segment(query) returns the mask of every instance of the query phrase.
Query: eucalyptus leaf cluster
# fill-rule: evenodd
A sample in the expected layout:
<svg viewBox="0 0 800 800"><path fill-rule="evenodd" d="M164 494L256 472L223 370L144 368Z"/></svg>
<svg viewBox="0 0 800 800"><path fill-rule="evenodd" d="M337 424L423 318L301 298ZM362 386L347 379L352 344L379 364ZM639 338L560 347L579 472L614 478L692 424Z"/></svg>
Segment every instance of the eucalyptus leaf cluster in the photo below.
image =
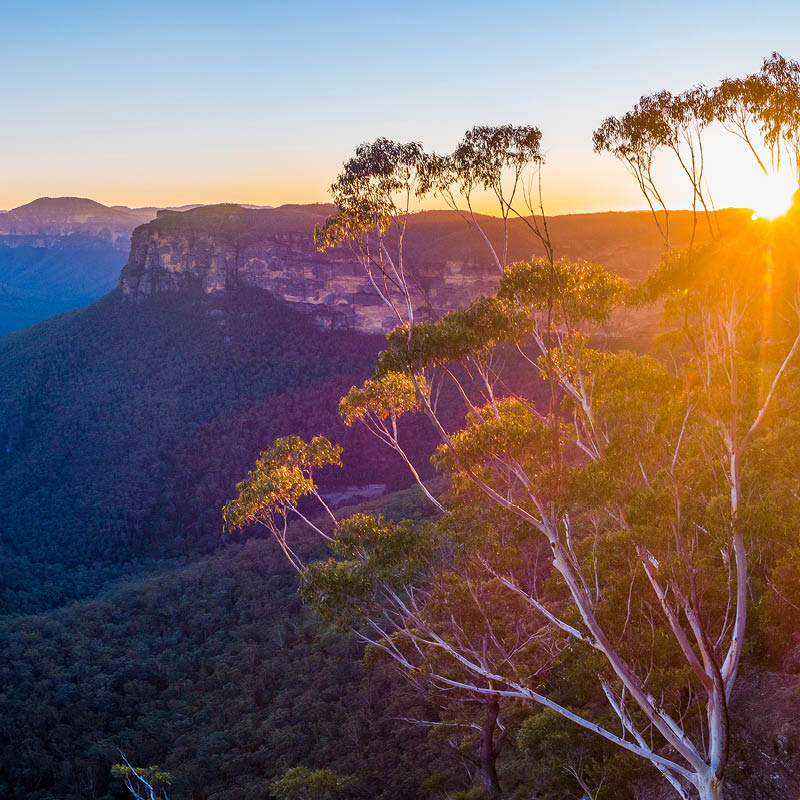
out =
<svg viewBox="0 0 800 800"><path fill-rule="evenodd" d="M500 297L480 297L464 308L449 312L437 321L416 323L411 329L407 324L400 325L387 334L387 349L380 354L376 364L376 373L381 376L394 371L420 371L427 367L439 367L487 353L499 344L523 341L534 326L531 317L524 310Z"/></svg>
<svg viewBox="0 0 800 800"><path fill-rule="evenodd" d="M280 777L273 780L270 784L270 791L273 795L281 800L334 800L344 795L355 783L355 779L351 776L342 776L329 769L314 769L300 765L290 768Z"/></svg>
<svg viewBox="0 0 800 800"><path fill-rule="evenodd" d="M352 387L348 394L342 398L339 404L339 413L346 425L350 426L358 421L362 421L370 414L374 414L380 421L389 418L396 419L405 414L419 411L421 407L419 394L428 394L424 376L418 376L416 385L406 373L398 371L387 371L378 378L366 380L361 387Z"/></svg>
<svg viewBox="0 0 800 800"><path fill-rule="evenodd" d="M224 527L227 532L243 528L254 522L260 522L271 528L275 526L275 516L285 517L288 511L296 508L298 502L305 496L316 491L313 475L314 470L329 465L341 466L341 447L333 444L323 436L313 437L310 442L304 442L299 436L287 436L276 440L270 449L262 453L245 479L236 485L238 496L225 505L223 512Z"/></svg>
<svg viewBox="0 0 800 800"><path fill-rule="evenodd" d="M311 563L302 575L301 597L325 619L345 629L360 625L366 617L379 611L381 603L386 601L386 592L402 592L406 587L426 582L435 552L435 544L429 525L406 523L392 524L379 515L356 514L339 522L329 543L331 558Z"/></svg>
<svg viewBox="0 0 800 800"><path fill-rule="evenodd" d="M553 324L574 327L586 322L597 325L608 321L613 311L626 301L631 291L630 283L604 267L584 259L575 260L562 258L552 262L544 258L533 258L528 261L513 263L507 267L500 281L498 297L510 303L516 303L533 313L551 310L554 314Z"/></svg>

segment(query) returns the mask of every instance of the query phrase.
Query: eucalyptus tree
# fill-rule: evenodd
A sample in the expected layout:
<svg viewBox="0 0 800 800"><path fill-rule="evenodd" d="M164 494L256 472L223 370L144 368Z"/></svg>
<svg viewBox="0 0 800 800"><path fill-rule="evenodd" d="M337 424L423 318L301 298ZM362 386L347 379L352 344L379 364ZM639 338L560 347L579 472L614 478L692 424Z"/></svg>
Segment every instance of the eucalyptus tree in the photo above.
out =
<svg viewBox="0 0 800 800"><path fill-rule="evenodd" d="M608 152L619 159L633 177L646 200L666 245L671 247L669 211L654 172L654 161L660 151L671 152L689 183L692 191L693 228L689 247L694 243L697 223L697 202L702 206L711 239L715 236L711 218L711 191L705 176L704 132L714 123L745 142L764 174L769 174L765 154L769 152L772 168L779 171L782 157L800 182L800 63L774 53L764 60L760 71L741 78L726 78L710 89L699 85L677 94L663 90L641 97L631 110L619 117L607 117L593 134L594 151L598 153Z"/></svg>
<svg viewBox="0 0 800 800"><path fill-rule="evenodd" d="M759 139L758 122L760 111L758 100L758 81L752 76L745 78L724 78L713 90L712 99L714 116L723 129L734 135L746 144L764 174L768 175L768 169L763 160Z"/></svg>
<svg viewBox="0 0 800 800"><path fill-rule="evenodd" d="M707 196L708 190L704 189L705 155L703 140L704 131L713 120L713 107L710 93L701 85L676 95L665 90L641 97L633 109L620 118L608 117L593 134L594 151L598 153L609 152L619 159L634 177L640 190L647 201L655 222L667 246L671 246L670 235L669 209L656 181L653 161L659 150L668 150L674 155L683 174L688 180L692 190L693 224L689 247L694 243L698 218L697 203L701 204L712 239L714 234ZM664 218L663 226L659 217L659 212Z"/></svg>
<svg viewBox="0 0 800 800"><path fill-rule="evenodd" d="M451 155L432 157L435 177L433 189L466 223L480 234L496 266L501 273L508 263L509 219L518 219L533 233L543 246L548 258L552 260L553 254L544 207L542 188L542 171L544 156L541 150L541 132L536 126L475 126L466 133ZM489 195L490 201L502 221L502 240L498 249L488 237L474 209L475 195L481 191Z"/></svg>
<svg viewBox="0 0 800 800"><path fill-rule="evenodd" d="M788 160L796 178L800 181L800 63L773 52L763 63L760 71L750 76L743 82L744 94L743 100L749 107L760 127L760 133L776 168L780 168L781 156Z"/></svg>
<svg viewBox="0 0 800 800"><path fill-rule="evenodd" d="M430 194L438 167L418 143L398 143L380 137L374 143L360 145L348 161L331 189L332 199L340 212L315 232L315 242L320 249L339 244L348 245L361 264L374 290L383 303L389 307L399 323L408 320L413 322L419 296L415 291L414 278L406 262L405 243L409 219L416 202Z"/></svg>
<svg viewBox="0 0 800 800"><path fill-rule="evenodd" d="M113 765L111 769L112 776L123 780L128 791L135 800L169 800L168 789L172 779L171 774L154 765L147 767L135 767L131 765L124 753L120 751L124 763Z"/></svg>
<svg viewBox="0 0 800 800"><path fill-rule="evenodd" d="M725 78L709 92L709 107L712 119L744 142L765 174L769 172L765 159L765 152L770 154L770 166L777 171L781 165L781 158L788 162L796 177L800 181L800 78L800 64L775 52L764 59L760 70L742 78Z"/></svg>
<svg viewBox="0 0 800 800"><path fill-rule="evenodd" d="M769 150L776 168L780 167L781 154L788 158L790 166L794 169L795 176L800 182L800 63L792 59L788 59L775 52L769 58L765 58L760 70L742 82L743 94L742 101L759 124L764 143Z"/></svg>
<svg viewBox="0 0 800 800"><path fill-rule="evenodd" d="M314 475L323 466L339 466L340 449L320 436L307 443L294 436L277 440L237 489L240 494L223 509L227 531L257 522L269 529L301 577L301 595L323 618L353 632L369 646L369 658L388 657L399 666L407 679L430 695L440 708L435 719L400 718L408 724L438 729L449 747L477 772L491 799L503 797L496 764L507 738L502 697L493 692L473 690L467 681L471 677L435 643L442 641L471 658L480 651L481 657L498 666L525 655L530 671L543 674L559 649L558 639L516 599L498 605L492 580L475 560L474 532L432 525L394 524L362 514L338 520L319 494ZM294 516L328 543L331 558L307 563L289 541ZM356 411L352 392L342 411L346 419ZM481 531L482 545L494 535L491 527ZM315 524L311 509L328 522ZM490 689L492 681L478 679L482 689ZM374 405L378 396L371 390L368 401ZM392 375L391 384L397 391L400 380ZM404 413L415 410L404 405Z"/></svg>
<svg viewBox="0 0 800 800"><path fill-rule="evenodd" d="M775 477L776 452L797 453L800 421L792 387L800 335L799 235L793 219L747 227L734 236L667 256L652 277L635 289L596 264L547 256L507 265L485 237L502 269L497 293L435 320L418 321L403 260L368 256L392 241L399 259L411 205L390 201L400 186L406 197L449 185L446 161L379 139L380 158L360 158L357 181L350 161L334 188L338 212L318 234L319 247L349 244L359 253L381 296L399 320L377 364L375 378L343 400L344 419L361 422L410 464L396 433L399 416L423 414L441 439L434 462L449 477L449 495L431 500L444 517L437 527L395 526L361 517L318 530L328 541L335 558L315 565L294 564L303 572L303 592L323 614L361 627L360 634L412 674L424 674L435 688L537 705L652 765L680 798L722 799L730 739L728 710L744 652L753 569L766 573L787 545L776 536L778 516L797 512L798 464ZM240 496L226 507L226 525L237 527L259 520L285 541L286 513L299 513L301 496L319 497L305 443L295 442L299 457L280 440L239 488ZM668 213L662 228L654 204L667 210L651 179L652 155L670 139L662 105L646 104L630 116L606 121L599 145L618 154L637 178L668 244ZM598 350L593 337L621 306L665 301L669 359ZM577 663L606 704L606 714L560 702L553 690L557 675ZM463 427L449 425L437 401L443 382L454 386L466 412ZM525 392L508 384L496 367L510 351L530 370ZM543 408L530 387L548 385L558 390L558 400ZM469 518L486 524L481 539L460 536ZM328 464L339 456L329 442L316 444ZM378 278L390 282L397 295L390 298Z"/></svg>
<svg viewBox="0 0 800 800"><path fill-rule="evenodd" d="M659 149L665 146L669 135L668 127L659 109L645 103L635 105L632 110L619 117L607 117L593 134L593 146L596 153L609 152L622 163L636 182L639 189L646 201L659 232L666 246L670 248L670 211L656 181L654 173L654 159Z"/></svg>
<svg viewBox="0 0 800 800"><path fill-rule="evenodd" d="M425 152L418 142L401 143L382 138L360 146L346 163L330 191L338 212L315 232L316 245L322 249L343 243L351 248L364 268L381 300L392 308L399 323L414 320L414 308L407 303L407 297L415 291L413 270L407 263L405 243L409 222L417 204L426 198L439 197L479 234L495 267L501 274L508 261L509 221L516 218L540 240L548 257L553 258L541 187L541 169L545 161L541 149L541 132L534 126L477 126L467 131L452 153L445 155ZM475 205L486 199L501 219L503 233L499 243L493 240L486 228L487 217L478 212Z"/></svg>

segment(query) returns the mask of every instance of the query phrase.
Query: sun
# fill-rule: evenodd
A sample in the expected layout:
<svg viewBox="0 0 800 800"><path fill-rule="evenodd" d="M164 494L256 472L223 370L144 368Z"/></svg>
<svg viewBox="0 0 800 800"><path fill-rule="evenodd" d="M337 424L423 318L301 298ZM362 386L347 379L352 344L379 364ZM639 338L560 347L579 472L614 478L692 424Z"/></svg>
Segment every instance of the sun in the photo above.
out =
<svg viewBox="0 0 800 800"><path fill-rule="evenodd" d="M785 169L779 173L771 172L767 175L761 174L753 182L749 195L753 210L753 219L773 220L785 214L792 205L794 196L798 189L798 185L790 169Z"/></svg>

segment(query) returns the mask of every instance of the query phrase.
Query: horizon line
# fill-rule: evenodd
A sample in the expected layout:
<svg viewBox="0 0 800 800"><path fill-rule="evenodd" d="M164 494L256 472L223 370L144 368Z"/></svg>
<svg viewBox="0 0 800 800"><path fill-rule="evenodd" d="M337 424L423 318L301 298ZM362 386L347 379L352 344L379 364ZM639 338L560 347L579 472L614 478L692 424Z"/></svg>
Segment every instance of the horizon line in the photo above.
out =
<svg viewBox="0 0 800 800"><path fill-rule="evenodd" d="M332 201L287 202L278 204L259 204L250 202L226 201L211 203L202 203L190 202L177 204L161 205L155 203L132 206L121 203L108 205L90 197L75 195L41 195L19 205L6 209L0 209L0 214L7 214L18 210L39 200L87 200L109 210L126 210L133 211L152 208L158 210L176 210L186 207L187 212L195 209L187 207L206 208L227 205L233 205L252 210L275 210L289 206L336 206ZM544 213L544 217L587 216L605 214L664 214L663 210L654 211L648 208L626 209L610 208L605 210ZM432 212L437 213L443 212L458 213L455 209L448 207L442 208L424 208L413 210L410 214L415 214ZM753 211L753 207L741 206L725 206L711 211L712 214L727 211ZM669 208L667 213L693 213L693 208ZM500 214L483 211L477 211L480 216L502 219ZM532 213L524 216L543 216ZM697 212L699 216L705 212Z"/></svg>

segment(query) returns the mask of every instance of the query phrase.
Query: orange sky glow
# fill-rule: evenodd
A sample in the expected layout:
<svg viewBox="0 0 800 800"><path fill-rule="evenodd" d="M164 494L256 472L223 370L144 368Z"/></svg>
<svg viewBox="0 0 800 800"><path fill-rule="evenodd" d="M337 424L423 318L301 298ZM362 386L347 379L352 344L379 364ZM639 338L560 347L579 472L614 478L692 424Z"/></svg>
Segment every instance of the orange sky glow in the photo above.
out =
<svg viewBox="0 0 800 800"><path fill-rule="evenodd" d="M227 202L263 205L324 202L340 167L358 144L383 136L399 141L420 141L428 150L451 151L466 130L477 124L536 124L542 131L547 164L544 176L546 210L552 214L644 209L644 200L620 163L592 152L591 134L606 116L624 113L644 94L663 89L674 91L756 71L765 56L777 49L788 57L800 57L800 26L787 22L796 6L788 0L762 3L763 14L752 15L749 1L729 0L725 13L687 0L676 0L669 14L632 0L614 3L519 4L502 14L471 0L421 4L412 0L400 27L392 10L353 0L344 14L341 4L287 4L233 0L224 6L211 2L64 3L42 0L48 24L42 25L43 8L17 4L7 9L5 21L14 34L0 51L1 74L17 76L4 86L4 125L0 127L0 210L16 207L41 196L83 196L109 205L156 206ZM757 167L737 140L712 133L706 174L715 205L753 207L775 191L759 178ZM670 207L689 207L691 199L674 163L658 165ZM435 198L424 205L443 207Z"/></svg>

